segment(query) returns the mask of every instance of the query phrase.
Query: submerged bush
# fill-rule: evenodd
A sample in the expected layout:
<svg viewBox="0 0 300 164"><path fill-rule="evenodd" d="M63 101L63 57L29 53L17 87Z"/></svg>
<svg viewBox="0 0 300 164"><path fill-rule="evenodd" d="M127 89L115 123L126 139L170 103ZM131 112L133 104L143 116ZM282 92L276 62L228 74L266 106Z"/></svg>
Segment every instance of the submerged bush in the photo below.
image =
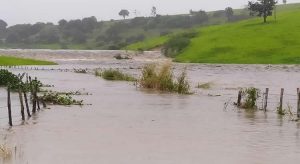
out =
<svg viewBox="0 0 300 164"><path fill-rule="evenodd" d="M176 88L178 93L181 94L189 94L190 86L187 80L187 76L186 71L185 69L177 79Z"/></svg>
<svg viewBox="0 0 300 164"><path fill-rule="evenodd" d="M102 72L101 73L97 71L95 73L96 76L100 76L105 79L107 80L118 81L136 81L136 79L130 75L126 74L125 74L119 70L117 69L107 69L109 70L105 70Z"/></svg>
<svg viewBox="0 0 300 164"><path fill-rule="evenodd" d="M176 92L180 94L186 94L190 93L190 86L186 78L186 73L184 70L182 73L175 81L174 78L173 73L171 70L171 66L172 65L168 64L163 65L160 69L156 65L152 64L144 66L144 67L142 71L142 76L140 80L139 81L139 85L143 88L151 89L155 90L171 92Z"/></svg>
<svg viewBox="0 0 300 164"><path fill-rule="evenodd" d="M17 87L21 82L21 80L15 75L7 70L1 69L0 72L0 86L5 87L7 87L9 85L14 89L18 88Z"/></svg>
<svg viewBox="0 0 300 164"><path fill-rule="evenodd" d="M242 90L242 95L244 102L243 100L242 106L243 108L250 109L256 109L257 107L256 103L258 98L260 97L260 90L256 88L250 87L252 88L247 88Z"/></svg>
<svg viewBox="0 0 300 164"><path fill-rule="evenodd" d="M59 94L58 92L54 92L50 91L51 92L43 93L45 94L38 99L40 99L47 103L50 103L56 105L83 105L83 101L78 101L72 98L70 95L66 94Z"/></svg>
<svg viewBox="0 0 300 164"><path fill-rule="evenodd" d="M20 76L18 76L8 71L9 70L0 69L0 87L7 87L9 86L12 91L17 91L19 88L20 87L25 91L30 91L30 83L28 81L24 82L21 79L23 78ZM37 90L39 91L41 86L43 86L43 84L38 80L32 80L32 84L33 86L37 86ZM24 77L24 74L23 75Z"/></svg>

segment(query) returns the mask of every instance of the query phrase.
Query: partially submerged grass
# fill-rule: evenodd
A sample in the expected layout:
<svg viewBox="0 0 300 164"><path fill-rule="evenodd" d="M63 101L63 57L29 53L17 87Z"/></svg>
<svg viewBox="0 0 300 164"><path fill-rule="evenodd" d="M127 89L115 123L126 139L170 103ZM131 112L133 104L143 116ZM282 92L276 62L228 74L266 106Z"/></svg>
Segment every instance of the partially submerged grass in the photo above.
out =
<svg viewBox="0 0 300 164"><path fill-rule="evenodd" d="M180 94L190 94L190 86L187 80L186 70L183 71L180 76L176 79L174 77L173 73L171 69L171 64L165 64L160 67L162 68L158 68L156 64L145 65L142 71L142 76L140 80L139 81L139 85L143 88L161 91L172 92L176 92Z"/></svg>
<svg viewBox="0 0 300 164"><path fill-rule="evenodd" d="M104 79L112 81L136 81L136 79L132 76L128 74L126 74L117 69L110 69L106 70L102 71L104 72L96 71L95 70L95 74L96 76L100 76Z"/></svg>
<svg viewBox="0 0 300 164"><path fill-rule="evenodd" d="M197 84L196 88L203 89L210 89L212 87L212 83L210 82L206 82L208 83L198 83L198 86Z"/></svg>
<svg viewBox="0 0 300 164"><path fill-rule="evenodd" d="M55 105L83 105L83 100L78 101L78 100L73 99L71 95L69 94L62 94L58 92L54 92L50 91L51 92L47 92L42 96L38 98L42 100L46 103L49 103Z"/></svg>
<svg viewBox="0 0 300 164"><path fill-rule="evenodd" d="M0 65L3 66L9 66L26 65L56 65L56 63L48 61L44 61L31 59L21 58L9 56L0 56Z"/></svg>
<svg viewBox="0 0 300 164"><path fill-rule="evenodd" d="M12 153L11 149L9 148L8 147L8 146L4 144L0 144L0 157L5 158L6 159L11 157Z"/></svg>

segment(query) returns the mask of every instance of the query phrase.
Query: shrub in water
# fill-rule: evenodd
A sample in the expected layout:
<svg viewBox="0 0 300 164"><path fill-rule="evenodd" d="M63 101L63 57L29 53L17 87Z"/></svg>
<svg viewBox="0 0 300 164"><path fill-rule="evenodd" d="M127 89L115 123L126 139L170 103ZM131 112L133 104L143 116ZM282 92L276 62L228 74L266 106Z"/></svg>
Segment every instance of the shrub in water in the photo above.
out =
<svg viewBox="0 0 300 164"><path fill-rule="evenodd" d="M74 99L69 95L63 95L56 92L50 92L52 91L45 93L44 95L40 97L40 99L47 103L50 103L56 105L83 105L83 101L78 101Z"/></svg>
<svg viewBox="0 0 300 164"><path fill-rule="evenodd" d="M7 87L9 84L13 90L14 89L18 88L18 86L21 82L21 80L15 75L7 70L1 69L0 72L0 86Z"/></svg>
<svg viewBox="0 0 300 164"><path fill-rule="evenodd" d="M174 78L173 73L171 70L171 66L172 65L168 64L163 65L159 70L156 65L152 64L150 65L145 65L142 71L142 76L140 80L139 81L140 86L143 88L151 89L155 90L171 92L176 92L180 94L188 94L190 89L190 86L186 78L186 74L185 70L177 79L177 82Z"/></svg>
<svg viewBox="0 0 300 164"><path fill-rule="evenodd" d="M256 103L257 99L260 97L260 90L256 88L250 87L252 88L247 88L242 91L242 94L244 101L242 104L242 107L248 109L253 109L257 108Z"/></svg>
<svg viewBox="0 0 300 164"><path fill-rule="evenodd" d="M101 73L101 75L104 79L108 80L123 81L133 81L137 80L133 77L127 74L125 74L120 71L116 69L108 69L110 70L106 70Z"/></svg>
<svg viewBox="0 0 300 164"><path fill-rule="evenodd" d="M176 89L179 94L189 94L190 92L190 86L187 80L187 76L186 71L185 69L177 79L176 88Z"/></svg>

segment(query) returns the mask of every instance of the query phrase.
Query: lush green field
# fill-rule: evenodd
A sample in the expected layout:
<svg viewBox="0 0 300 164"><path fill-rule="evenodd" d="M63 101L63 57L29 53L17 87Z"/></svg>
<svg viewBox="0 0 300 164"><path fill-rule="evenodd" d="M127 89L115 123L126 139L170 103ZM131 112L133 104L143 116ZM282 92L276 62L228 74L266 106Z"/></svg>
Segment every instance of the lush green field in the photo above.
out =
<svg viewBox="0 0 300 164"><path fill-rule="evenodd" d="M287 11L277 14L277 21L271 20L267 24L263 24L261 19L256 19L244 21L237 23L210 27L201 29L199 37L192 39L191 43L183 53L176 57L176 61L183 62L214 63L230 63L261 64L300 64L300 23L299 19L300 15L300 8L293 11Z"/></svg>
<svg viewBox="0 0 300 164"><path fill-rule="evenodd" d="M141 50L150 50L154 48L159 47L163 44L169 39L169 35L166 36L150 38L142 42L138 42L134 44L132 44L126 47L125 49L130 50L136 50L134 51Z"/></svg>
<svg viewBox="0 0 300 164"><path fill-rule="evenodd" d="M30 59L21 58L5 56L0 56L0 66L8 66L25 65L56 65L56 63L47 61L43 61Z"/></svg>
<svg viewBox="0 0 300 164"><path fill-rule="evenodd" d="M292 4L290 5L286 5L278 6L277 15L277 21L274 20L274 17L268 17L268 24L263 24L261 18L256 18L238 22L200 28L198 30L199 33L197 37L192 39L190 45L181 53L175 58L175 61L182 62L205 63L223 63L228 64L232 63L241 64L300 64L300 23L299 19L300 15L300 4Z"/></svg>

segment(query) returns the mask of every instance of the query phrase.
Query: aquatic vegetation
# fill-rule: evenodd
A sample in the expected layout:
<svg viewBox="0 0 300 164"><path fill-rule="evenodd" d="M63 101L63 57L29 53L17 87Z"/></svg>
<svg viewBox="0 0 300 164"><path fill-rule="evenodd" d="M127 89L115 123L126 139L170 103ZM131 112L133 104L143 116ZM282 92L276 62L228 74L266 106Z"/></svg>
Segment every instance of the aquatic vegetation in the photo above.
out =
<svg viewBox="0 0 300 164"><path fill-rule="evenodd" d="M158 68L157 65L153 64L148 64L150 65L145 65L143 69L142 70L142 76L138 82L141 87L143 88L169 92L176 92L180 94L189 94L190 92L190 86L187 80L187 77L185 69L176 80L171 69L171 64L165 64L160 67L162 68Z"/></svg>
<svg viewBox="0 0 300 164"><path fill-rule="evenodd" d="M104 79L114 81L136 81L136 79L132 76L128 74L126 74L117 69L107 69L109 70L105 70L102 72L96 71L95 74L96 76L100 76Z"/></svg>
<svg viewBox="0 0 300 164"><path fill-rule="evenodd" d="M289 104L288 103L286 108L280 107L280 105L278 105L277 110L276 109L277 114L284 116L285 115L294 116L293 112L292 111L292 106Z"/></svg>
<svg viewBox="0 0 300 164"><path fill-rule="evenodd" d="M260 90L256 88L250 87L252 88L246 88L242 90L242 94L243 100L241 107L247 109L256 109L257 107L256 102L257 104L257 100L260 96Z"/></svg>
<svg viewBox="0 0 300 164"><path fill-rule="evenodd" d="M73 99L71 95L70 97L70 94L61 94L57 92L55 92L49 91L51 92L44 93L44 95L38 98L41 100L45 102L45 103L49 103L55 105L83 105L83 100L78 101L78 100Z"/></svg>

